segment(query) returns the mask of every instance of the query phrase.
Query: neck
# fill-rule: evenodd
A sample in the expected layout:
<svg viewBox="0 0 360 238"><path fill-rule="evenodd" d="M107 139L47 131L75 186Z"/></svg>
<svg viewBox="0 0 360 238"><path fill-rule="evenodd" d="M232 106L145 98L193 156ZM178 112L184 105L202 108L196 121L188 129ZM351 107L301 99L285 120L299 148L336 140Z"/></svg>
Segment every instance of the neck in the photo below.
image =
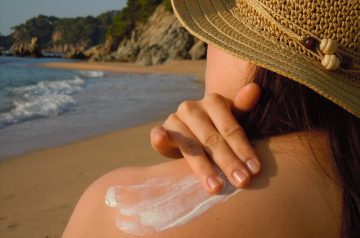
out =
<svg viewBox="0 0 360 238"><path fill-rule="evenodd" d="M328 134L319 130L312 130L279 135L253 141L254 149L260 153L260 157L269 158L269 155L276 160L276 163L290 163L295 166L308 166L318 173L322 173L336 181L338 181L338 176L333 161L333 155L332 155L330 139Z"/></svg>

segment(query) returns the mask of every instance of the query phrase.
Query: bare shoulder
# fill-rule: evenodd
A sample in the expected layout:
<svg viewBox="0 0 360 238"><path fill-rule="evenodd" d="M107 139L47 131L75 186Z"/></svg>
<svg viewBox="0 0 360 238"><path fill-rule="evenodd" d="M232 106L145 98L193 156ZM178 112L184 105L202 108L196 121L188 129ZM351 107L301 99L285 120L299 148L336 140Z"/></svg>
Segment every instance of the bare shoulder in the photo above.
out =
<svg viewBox="0 0 360 238"><path fill-rule="evenodd" d="M200 215L184 221L182 225L152 233L145 231L146 237L284 237L338 237L341 193L332 178L326 176L319 164L326 164L326 142L323 151L320 145L315 152L319 152L318 160L314 160L314 150L307 150L308 146L299 136L291 138L278 137L254 142L254 145L262 160L263 170L260 176L253 179L249 188L237 193L226 201L222 200ZM166 210L179 210L183 203L188 205L202 195L196 191L202 189L195 184L182 191L178 184L192 173L184 160L177 160L150 167L140 168L124 168L113 171L100 178L91 185L83 195L78 204L64 233L64 237L134 237L134 229L128 224L136 222L139 217L138 213L129 218L125 218L125 223L119 223L120 208L113 204L105 203L109 188L115 188L123 207L136 207L137 211L148 204L140 206L141 201L168 192L173 202L165 207L164 203L155 205L164 209L161 218L167 216ZM124 214L131 214L134 210L127 209ZM167 181L163 187L159 186L162 181ZM141 195L137 191L148 191Z"/></svg>

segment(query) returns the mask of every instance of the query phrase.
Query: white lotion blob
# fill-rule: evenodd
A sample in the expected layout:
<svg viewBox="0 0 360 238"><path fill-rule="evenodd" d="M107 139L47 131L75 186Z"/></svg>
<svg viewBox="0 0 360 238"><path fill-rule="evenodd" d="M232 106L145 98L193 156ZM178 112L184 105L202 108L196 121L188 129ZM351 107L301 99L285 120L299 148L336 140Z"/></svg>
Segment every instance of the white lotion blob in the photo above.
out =
<svg viewBox="0 0 360 238"><path fill-rule="evenodd" d="M155 178L148 180L141 184L131 185L119 185L108 188L105 201L108 206L118 208L119 212L116 221L117 227L124 232L136 235L143 235L148 233L157 232L179 226L186 223L205 212L213 206L220 202L226 201L227 199L241 191L241 189L235 189L231 184L227 182L224 189L220 195L209 195L203 188L199 180L194 176L186 176L180 179L176 179L175 177ZM224 177L223 181L228 181Z"/></svg>
<svg viewBox="0 0 360 238"><path fill-rule="evenodd" d="M110 207L116 207L117 205L115 193L115 187L111 187L109 188L108 189L106 195L105 201L106 205L108 205Z"/></svg>

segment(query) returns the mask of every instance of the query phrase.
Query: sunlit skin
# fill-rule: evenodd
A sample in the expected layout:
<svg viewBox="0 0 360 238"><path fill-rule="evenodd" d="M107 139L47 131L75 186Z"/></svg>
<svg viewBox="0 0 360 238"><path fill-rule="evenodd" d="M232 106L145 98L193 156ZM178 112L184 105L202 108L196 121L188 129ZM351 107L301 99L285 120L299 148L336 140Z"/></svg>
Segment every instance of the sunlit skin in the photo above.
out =
<svg viewBox="0 0 360 238"><path fill-rule="evenodd" d="M220 192L224 183L218 176L210 161L217 165L235 187L242 188L247 186L250 182L251 175L257 175L260 170L260 163L255 152L249 143L243 130L234 116L235 111L238 118L254 109L260 95L259 87L253 83L248 84L252 78L255 66L242 59L235 57L209 45L207 55L206 77L204 98L199 101L186 101L181 104L176 112L170 115L161 127L155 127L151 133L151 142L155 150L164 156L172 158L184 158L203 184L204 189L211 193L215 194Z"/></svg>
<svg viewBox="0 0 360 238"><path fill-rule="evenodd" d="M210 238L221 237L258 237L339 237L339 230L341 210L341 190L336 183L336 174L333 170L328 135L318 131L300 132L267 138L252 142L253 147L261 162L261 173L251 181L249 187L227 201L219 204L199 217L180 227L148 235L143 237L167 237L171 238L190 237L206 237ZM118 169L105 175L93 183L85 192L78 203L66 228L63 237L91 238L100 237L137 237L123 232L114 226L118 210L106 206L104 202L105 193L108 187L118 184L124 185L142 183L152 177L173 176L179 174L194 173L194 169L188 160L175 160L150 167L138 168L126 168ZM237 59L215 48L209 47L207 72L206 73L206 96L216 93L224 96L228 100L238 96L237 91L247 80L250 75L245 73L253 66L245 61ZM204 101L200 100L197 105L201 106ZM169 122L168 126L175 125ZM212 110L207 108L207 112Z"/></svg>
<svg viewBox="0 0 360 238"><path fill-rule="evenodd" d="M221 95L231 100L234 100L240 88L244 86L252 77L254 70L255 66L247 61L231 55L221 50L214 46L210 45L209 44L207 54L207 64L205 76L206 83L205 86L205 95L208 95L212 93L216 93Z"/></svg>

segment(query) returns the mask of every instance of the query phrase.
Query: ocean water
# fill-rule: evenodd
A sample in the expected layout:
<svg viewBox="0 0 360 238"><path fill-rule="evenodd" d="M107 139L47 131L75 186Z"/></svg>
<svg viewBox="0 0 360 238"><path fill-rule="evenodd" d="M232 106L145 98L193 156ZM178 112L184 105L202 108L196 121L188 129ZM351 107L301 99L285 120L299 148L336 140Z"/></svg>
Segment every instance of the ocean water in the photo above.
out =
<svg viewBox="0 0 360 238"><path fill-rule="evenodd" d="M62 144L114 130L133 126L153 120L161 118L176 110L178 104L184 100L201 98L203 91L203 86L190 77L170 75L118 74L99 71L81 71L50 69L37 65L46 62L59 61L59 59L38 59L7 57L0 57L0 159L2 159L21 154L28 151Z"/></svg>

